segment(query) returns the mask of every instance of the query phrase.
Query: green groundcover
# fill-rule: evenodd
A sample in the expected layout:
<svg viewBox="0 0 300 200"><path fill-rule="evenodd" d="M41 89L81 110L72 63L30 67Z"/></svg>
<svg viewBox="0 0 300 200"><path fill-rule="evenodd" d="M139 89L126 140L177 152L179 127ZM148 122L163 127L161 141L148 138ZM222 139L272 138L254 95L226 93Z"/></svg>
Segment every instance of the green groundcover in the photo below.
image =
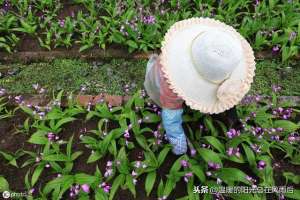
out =
<svg viewBox="0 0 300 200"><path fill-rule="evenodd" d="M132 94L137 90L143 87L144 76L147 60L131 60L117 59L97 61L92 61L88 62L80 60L64 59L57 59L49 63L34 63L27 65L16 64L4 65L0 65L1 74L0 83L0 87L6 89L7 92L20 94L23 93L35 93L40 92L34 89L33 85L38 84L48 92L57 91L62 89L66 91L80 92L84 94L98 94L102 92L119 95ZM289 96L300 95L300 87L298 87L300 80L300 65L290 67L284 66L273 60L265 60L261 61L257 61L255 78L251 88L250 94L260 94L269 95L273 84L281 86L280 95L285 95Z"/></svg>

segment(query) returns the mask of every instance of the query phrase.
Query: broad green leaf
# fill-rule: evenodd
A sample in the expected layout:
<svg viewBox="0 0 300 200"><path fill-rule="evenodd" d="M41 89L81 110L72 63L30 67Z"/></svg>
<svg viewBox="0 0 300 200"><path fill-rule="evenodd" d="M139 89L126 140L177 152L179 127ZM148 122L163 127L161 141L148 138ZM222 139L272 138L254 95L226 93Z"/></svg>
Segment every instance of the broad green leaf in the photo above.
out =
<svg viewBox="0 0 300 200"><path fill-rule="evenodd" d="M129 174L127 175L126 176L126 185L132 194L135 199L136 197L136 193L135 184L133 182L133 177Z"/></svg>
<svg viewBox="0 0 300 200"><path fill-rule="evenodd" d="M6 179L2 176L0 176L0 192L7 191L9 191L9 184Z"/></svg>
<svg viewBox="0 0 300 200"><path fill-rule="evenodd" d="M58 121L55 126L55 130L58 130L63 124L76 120L76 118L70 117L66 117L68 118L64 118Z"/></svg>
<svg viewBox="0 0 300 200"><path fill-rule="evenodd" d="M278 120L274 121L274 126L275 128L280 127L282 127L284 130L284 132L289 132L287 133L293 132L300 128L300 125L297 125L296 123L286 120Z"/></svg>
<svg viewBox="0 0 300 200"><path fill-rule="evenodd" d="M90 185L94 183L97 179L95 176L90 175L83 173L77 173L79 174L75 174L74 177L75 178L74 182L81 185L83 184L87 184Z"/></svg>
<svg viewBox="0 0 300 200"><path fill-rule="evenodd" d="M203 148L197 148L197 150L199 154L207 163L210 162L218 163L222 165L222 162L218 154L213 151L209 149Z"/></svg>
<svg viewBox="0 0 300 200"><path fill-rule="evenodd" d="M53 154L51 155L44 155L42 158L43 160L48 161L69 161L69 159L66 155L62 154Z"/></svg>
<svg viewBox="0 0 300 200"><path fill-rule="evenodd" d="M163 179L161 179L157 189L157 196L162 197L163 196L164 184Z"/></svg>
<svg viewBox="0 0 300 200"><path fill-rule="evenodd" d="M221 168L216 172L216 176L217 176L222 180L229 185L233 186L234 182L242 182L248 185L249 185L249 181L246 178L247 174L246 174L242 171L236 168Z"/></svg>
<svg viewBox="0 0 300 200"><path fill-rule="evenodd" d="M181 167L181 160L188 160L187 156L185 155L183 155L177 159L173 164L170 170L170 172L171 174L179 171Z"/></svg>
<svg viewBox="0 0 300 200"><path fill-rule="evenodd" d="M202 168L200 168L202 167L197 165L191 164L190 167L191 171L192 169L193 174L195 174L199 179L202 183L204 183L206 179L206 177L204 173Z"/></svg>
<svg viewBox="0 0 300 200"><path fill-rule="evenodd" d="M164 189L163 195L168 196L169 196L171 192L172 192L176 185L176 182L172 179L167 179Z"/></svg>
<svg viewBox="0 0 300 200"><path fill-rule="evenodd" d="M30 139L28 141L29 143L36 144L45 144L49 141L48 140L45 135L47 133L44 131L40 131L40 130L31 135Z"/></svg>
<svg viewBox="0 0 300 200"><path fill-rule="evenodd" d="M72 144L73 138L74 135L72 135L69 140L67 146L67 156L70 157L71 157Z"/></svg>
<svg viewBox="0 0 300 200"><path fill-rule="evenodd" d="M99 189L95 190L95 200L107 200L108 198L106 194L103 190L104 189Z"/></svg>
<svg viewBox="0 0 300 200"><path fill-rule="evenodd" d="M168 154L168 152L169 152L171 148L169 146L165 146L167 147L164 147L163 151L162 149L158 156L157 160L158 162L158 166L161 166L165 159Z"/></svg>
<svg viewBox="0 0 300 200"><path fill-rule="evenodd" d="M225 148L223 144L215 137L211 136L205 136L204 138L215 148L219 151L219 152L224 154L225 152Z"/></svg>
<svg viewBox="0 0 300 200"><path fill-rule="evenodd" d="M252 150L253 149L249 148L247 144L243 143L242 144L242 145L244 149L247 159L251 167L255 167L256 166L256 162L255 155Z"/></svg>
<svg viewBox="0 0 300 200"><path fill-rule="evenodd" d="M103 155L98 151L95 151L93 154L92 152L87 161L87 163L91 163L96 161L100 159L100 157L101 159Z"/></svg>
<svg viewBox="0 0 300 200"><path fill-rule="evenodd" d="M136 137L135 138L139 145L144 149L148 151L150 151L150 149L147 143L147 142L146 138L142 135L136 135Z"/></svg>
<svg viewBox="0 0 300 200"><path fill-rule="evenodd" d="M284 193L284 196L292 199L300 200L300 189L293 189L292 192L290 192Z"/></svg>
<svg viewBox="0 0 300 200"><path fill-rule="evenodd" d="M156 178L156 173L157 172L153 171L149 173L148 173L146 177L145 184L145 188L147 195L148 196L149 196L153 188Z"/></svg>
<svg viewBox="0 0 300 200"><path fill-rule="evenodd" d="M31 179L31 186L34 186L41 174L44 168L44 164L39 164L34 171L34 172Z"/></svg>
<svg viewBox="0 0 300 200"><path fill-rule="evenodd" d="M120 186L121 184L122 186L125 180L125 175L123 174L119 174L114 180L112 184L112 186L110 192L109 200L113 200L113 199L115 195L115 194Z"/></svg>

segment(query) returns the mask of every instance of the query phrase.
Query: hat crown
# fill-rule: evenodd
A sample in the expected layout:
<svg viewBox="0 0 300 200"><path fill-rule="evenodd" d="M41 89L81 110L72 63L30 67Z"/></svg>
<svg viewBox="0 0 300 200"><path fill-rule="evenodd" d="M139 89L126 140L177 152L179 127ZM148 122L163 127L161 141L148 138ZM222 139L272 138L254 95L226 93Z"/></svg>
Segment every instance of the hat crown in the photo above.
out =
<svg viewBox="0 0 300 200"><path fill-rule="evenodd" d="M208 31L202 32L193 39L191 46L191 55L195 66L194 66L197 71L202 77L211 82L219 84L229 77L232 72L238 65L242 58L242 53L243 49L239 40L228 33L224 31L220 30L210 30Z"/></svg>

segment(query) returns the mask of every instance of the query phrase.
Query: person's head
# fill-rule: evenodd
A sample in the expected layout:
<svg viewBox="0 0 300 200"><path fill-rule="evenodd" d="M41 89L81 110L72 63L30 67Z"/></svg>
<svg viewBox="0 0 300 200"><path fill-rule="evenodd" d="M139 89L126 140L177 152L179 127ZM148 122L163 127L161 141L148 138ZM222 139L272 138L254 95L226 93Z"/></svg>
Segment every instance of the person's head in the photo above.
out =
<svg viewBox="0 0 300 200"><path fill-rule="evenodd" d="M219 113L229 109L236 105L248 91L253 80L255 67L255 60L253 50L247 41L232 27L214 19L206 18L192 18L175 23L168 31L165 36L162 46L161 60L165 76L174 92L184 99L187 105L204 113Z"/></svg>

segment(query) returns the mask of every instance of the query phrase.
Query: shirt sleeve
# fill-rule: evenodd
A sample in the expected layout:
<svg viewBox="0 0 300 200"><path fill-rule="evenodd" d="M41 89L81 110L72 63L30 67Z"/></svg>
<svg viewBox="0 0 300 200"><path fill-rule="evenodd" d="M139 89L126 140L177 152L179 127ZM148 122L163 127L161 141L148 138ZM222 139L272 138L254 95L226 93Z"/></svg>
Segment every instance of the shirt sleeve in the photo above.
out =
<svg viewBox="0 0 300 200"><path fill-rule="evenodd" d="M163 72L161 69L161 67L162 67L160 62L159 59L157 65L158 63L160 82L160 101L161 105L163 108L174 109L181 109L184 101L176 94L170 89L170 85L168 84Z"/></svg>

